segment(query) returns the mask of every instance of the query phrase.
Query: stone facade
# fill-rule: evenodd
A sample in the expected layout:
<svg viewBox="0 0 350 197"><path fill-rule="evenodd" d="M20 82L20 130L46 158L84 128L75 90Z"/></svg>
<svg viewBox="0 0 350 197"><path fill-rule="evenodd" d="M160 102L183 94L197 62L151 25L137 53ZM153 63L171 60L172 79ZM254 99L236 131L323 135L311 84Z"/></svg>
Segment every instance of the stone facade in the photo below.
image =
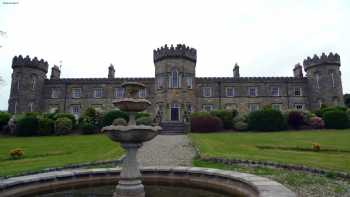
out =
<svg viewBox="0 0 350 197"><path fill-rule="evenodd" d="M108 78L60 78L60 68L53 65L50 79L46 78L48 63L42 60L19 56L13 58L12 66L13 70L8 112L16 113L35 111L47 112L49 111L70 112L79 116L86 108L91 107L106 111L113 109L112 100L123 96L122 83L128 81L142 82L147 87L139 93L139 97L145 97L151 101L153 105L147 110L152 113L161 112L163 121L182 121L189 112L218 109L236 109L241 112L253 111L268 105L281 110L293 109L316 110L323 104L330 106L344 106L340 67L340 58L338 54L333 54L310 57L304 60L303 65L298 64L293 68L293 77L241 77L239 73L239 67L236 63L233 69L233 77L196 77L196 70L197 50L184 45L170 46L165 46L153 51L153 55L155 67L155 78L116 78L113 65L108 66ZM307 75L303 77L303 68Z"/></svg>

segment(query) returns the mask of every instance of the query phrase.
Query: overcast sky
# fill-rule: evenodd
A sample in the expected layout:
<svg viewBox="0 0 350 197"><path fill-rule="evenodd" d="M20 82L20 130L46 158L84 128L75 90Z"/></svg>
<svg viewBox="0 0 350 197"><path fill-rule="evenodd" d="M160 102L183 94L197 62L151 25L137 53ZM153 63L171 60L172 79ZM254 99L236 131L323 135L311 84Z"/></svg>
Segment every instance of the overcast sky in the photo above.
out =
<svg viewBox="0 0 350 197"><path fill-rule="evenodd" d="M116 77L154 77L153 50L165 44L183 43L197 49L196 76L232 76L232 69L236 61L240 66L241 76L291 76L293 66L308 56L324 53L337 52L341 57L341 67L344 93L350 92L350 71L350 1L320 0L297 1L293 0L247 0L243 1L226 0L199 1L189 0L139 0L108 1L68 0L0 0L0 30L7 33L0 33L0 75L6 82L0 88L0 110L7 110L12 71L11 62L13 56L21 54L46 59L51 67L62 61L62 77L107 77L108 67L111 62L116 66Z"/></svg>

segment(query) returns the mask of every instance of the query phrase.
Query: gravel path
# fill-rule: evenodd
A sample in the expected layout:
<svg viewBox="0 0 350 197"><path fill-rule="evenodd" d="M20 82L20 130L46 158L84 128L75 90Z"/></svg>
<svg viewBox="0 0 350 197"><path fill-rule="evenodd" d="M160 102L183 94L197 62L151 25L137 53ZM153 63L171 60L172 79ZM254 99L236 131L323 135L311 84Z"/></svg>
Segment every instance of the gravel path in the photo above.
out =
<svg viewBox="0 0 350 197"><path fill-rule="evenodd" d="M140 149L137 156L141 166L192 166L192 159L195 155L195 151L187 135L159 135L151 141L145 143Z"/></svg>

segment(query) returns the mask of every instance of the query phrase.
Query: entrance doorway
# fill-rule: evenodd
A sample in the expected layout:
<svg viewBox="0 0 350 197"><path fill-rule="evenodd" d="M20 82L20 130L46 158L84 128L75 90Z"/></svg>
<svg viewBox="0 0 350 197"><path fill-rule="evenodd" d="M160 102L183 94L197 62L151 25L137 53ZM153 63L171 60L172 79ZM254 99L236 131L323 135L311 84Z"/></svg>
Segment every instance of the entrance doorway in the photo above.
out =
<svg viewBox="0 0 350 197"><path fill-rule="evenodd" d="M179 121L180 119L180 108L178 104L172 104L170 111L171 109L171 121Z"/></svg>

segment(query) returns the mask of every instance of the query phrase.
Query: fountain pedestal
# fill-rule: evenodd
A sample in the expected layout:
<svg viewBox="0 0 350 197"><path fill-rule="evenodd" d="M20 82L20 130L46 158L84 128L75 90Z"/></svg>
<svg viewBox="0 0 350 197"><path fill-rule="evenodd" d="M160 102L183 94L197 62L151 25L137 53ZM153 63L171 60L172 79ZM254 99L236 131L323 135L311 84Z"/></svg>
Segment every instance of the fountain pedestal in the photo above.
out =
<svg viewBox="0 0 350 197"><path fill-rule="evenodd" d="M127 154L123 162L122 169L120 177L120 179L117 186L116 187L116 192L114 193L114 197L145 197L144 187L141 181L141 174L139 169L139 165L137 160L136 157L137 150L142 146L142 143L121 143L122 147L127 150Z"/></svg>

